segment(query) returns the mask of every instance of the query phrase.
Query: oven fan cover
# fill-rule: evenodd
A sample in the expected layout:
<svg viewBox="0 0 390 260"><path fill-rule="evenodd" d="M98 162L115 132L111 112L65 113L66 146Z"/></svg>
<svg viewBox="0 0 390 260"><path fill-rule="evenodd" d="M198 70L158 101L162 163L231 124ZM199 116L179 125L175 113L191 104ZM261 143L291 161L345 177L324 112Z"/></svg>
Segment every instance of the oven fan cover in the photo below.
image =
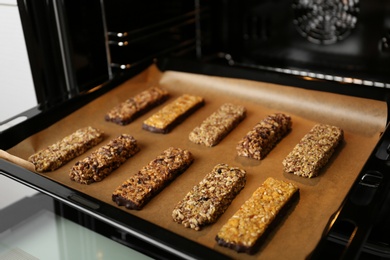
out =
<svg viewBox="0 0 390 260"><path fill-rule="evenodd" d="M333 44L346 38L356 26L358 20L359 6L359 0L294 0L292 6L294 13L294 23L297 29L302 36L311 42L318 44Z"/></svg>

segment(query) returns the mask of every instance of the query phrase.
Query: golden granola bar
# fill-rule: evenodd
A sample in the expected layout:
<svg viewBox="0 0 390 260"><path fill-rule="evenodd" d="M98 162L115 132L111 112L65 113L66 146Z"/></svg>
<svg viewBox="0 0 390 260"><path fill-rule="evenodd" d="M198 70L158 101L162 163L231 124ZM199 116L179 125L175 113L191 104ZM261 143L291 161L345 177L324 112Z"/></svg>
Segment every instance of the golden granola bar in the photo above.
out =
<svg viewBox="0 0 390 260"><path fill-rule="evenodd" d="M103 132L99 130L89 126L78 130L54 144L53 144L42 150L30 156L28 160L33 163L37 172L42 172L53 171L57 169L66 163L80 155L84 153L89 149L101 142L104 138Z"/></svg>
<svg viewBox="0 0 390 260"><path fill-rule="evenodd" d="M255 126L252 130L248 132L244 138L240 140L236 148L239 156L247 157L259 160L263 159L276 145L291 129L292 122L290 116L281 113L277 113L268 116L257 124Z"/></svg>
<svg viewBox="0 0 390 260"><path fill-rule="evenodd" d="M294 184L272 178L268 178L252 195L240 208L222 227L216 235L216 240L218 244L235 250L238 252L245 252L251 254L256 252L259 246L271 229L282 216L284 211L286 211L293 200L299 196L299 188Z"/></svg>
<svg viewBox="0 0 390 260"><path fill-rule="evenodd" d="M343 139L344 134L342 129L338 127L324 124L316 124L300 141L287 156L283 161L284 171L287 173L291 173L303 177L311 178L317 176L321 168L326 165L326 164L334 152L336 147L340 144Z"/></svg>
<svg viewBox="0 0 390 260"><path fill-rule="evenodd" d="M83 184L88 184L101 181L110 174L127 160L139 151L136 139L132 136L127 134L122 134L105 145L94 151L87 157L77 162L71 169L69 174L70 180Z"/></svg>
<svg viewBox="0 0 390 260"><path fill-rule="evenodd" d="M125 101L111 109L106 115L105 118L106 121L110 121L116 123L120 125L124 125L128 124L140 116L156 106L162 103L168 99L169 95L168 91L162 88L158 87L152 87L148 89Z"/></svg>
<svg viewBox="0 0 390 260"><path fill-rule="evenodd" d="M129 209L133 209L140 210L149 201L175 178L189 167L193 161L193 156L188 150L184 150L177 148L170 147L155 159L153 160L136 174L128 179L113 192L112 196L112 200L120 206L124 206Z"/></svg>
<svg viewBox="0 0 390 260"><path fill-rule="evenodd" d="M212 114L207 118L189 134L189 140L197 144L202 144L206 146L211 147L216 145L233 129L244 119L246 115L246 111L245 107L228 103L224 103L218 110Z"/></svg>
<svg viewBox="0 0 390 260"><path fill-rule="evenodd" d="M189 115L195 111L195 110L204 105L204 100L202 97L185 94L178 98L173 102L167 105L143 122L143 129L153 132L158 133L167 133L171 131L174 127L180 123Z"/></svg>
<svg viewBox="0 0 390 260"><path fill-rule="evenodd" d="M226 164L219 164L214 167L212 171L205 176L203 180L192 189L175 207L172 213L173 220L178 223L180 223L186 227L196 230L200 230L202 226L214 223L225 211L239 192L244 188L246 181L246 172L243 170L236 167L231 167Z"/></svg>

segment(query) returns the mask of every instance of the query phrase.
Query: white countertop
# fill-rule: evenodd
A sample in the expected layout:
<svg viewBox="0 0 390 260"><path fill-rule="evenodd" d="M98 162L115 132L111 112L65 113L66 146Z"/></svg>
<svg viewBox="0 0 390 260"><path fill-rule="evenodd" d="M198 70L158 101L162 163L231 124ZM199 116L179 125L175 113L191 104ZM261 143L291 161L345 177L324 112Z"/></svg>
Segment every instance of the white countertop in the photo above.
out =
<svg viewBox="0 0 390 260"><path fill-rule="evenodd" d="M19 16L18 8L15 0L0 0L0 50L0 123L5 120L11 117L27 110L37 105L37 102L26 47L21 22Z"/></svg>
<svg viewBox="0 0 390 260"><path fill-rule="evenodd" d="M26 110L33 107L37 104L29 63L21 23L17 6L16 0L0 0L0 57L0 123L5 120ZM0 210L9 205L26 196L30 196L37 192L0 174L0 189L1 193L0 200Z"/></svg>

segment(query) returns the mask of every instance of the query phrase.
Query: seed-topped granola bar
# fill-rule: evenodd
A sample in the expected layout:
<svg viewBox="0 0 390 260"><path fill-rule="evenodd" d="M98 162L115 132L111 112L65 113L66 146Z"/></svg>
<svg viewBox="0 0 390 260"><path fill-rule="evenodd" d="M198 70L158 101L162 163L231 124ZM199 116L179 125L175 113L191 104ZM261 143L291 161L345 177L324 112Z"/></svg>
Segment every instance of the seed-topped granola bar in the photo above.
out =
<svg viewBox="0 0 390 260"><path fill-rule="evenodd" d="M168 91L162 88L158 87L152 87L130 98L118 105L113 108L106 114L105 119L106 121L110 121L116 123L120 125L124 125L128 124L134 120L154 107L162 103L168 99L169 95Z"/></svg>
<svg viewBox="0 0 390 260"><path fill-rule="evenodd" d="M195 186L193 188L175 207L172 213L173 220L178 223L180 223L186 227L198 230L203 226L214 223L222 213L223 214L232 201L245 185L246 181L246 171L236 167L231 167L226 164L218 164L213 168L211 172L207 174L201 182Z"/></svg>
<svg viewBox="0 0 390 260"><path fill-rule="evenodd" d="M66 163L80 155L84 153L89 149L101 142L104 138L103 132L98 129L88 126L89 127L82 128L73 133L54 144L53 144L42 150L30 156L28 160L33 163L37 172L42 172L53 171L59 168Z"/></svg>
<svg viewBox="0 0 390 260"><path fill-rule="evenodd" d="M246 115L246 111L245 107L228 103L225 103L215 112L203 121L201 125L196 127L189 135L189 140L197 144L201 144L205 145L209 147L217 145L222 139L244 119Z"/></svg>
<svg viewBox="0 0 390 260"><path fill-rule="evenodd" d="M334 152L336 147L340 144L343 139L344 134L342 129L338 127L324 124L316 124L300 141L287 156L283 161L284 171L287 173L291 173L300 176L309 178L316 177L323 166L325 166Z"/></svg>

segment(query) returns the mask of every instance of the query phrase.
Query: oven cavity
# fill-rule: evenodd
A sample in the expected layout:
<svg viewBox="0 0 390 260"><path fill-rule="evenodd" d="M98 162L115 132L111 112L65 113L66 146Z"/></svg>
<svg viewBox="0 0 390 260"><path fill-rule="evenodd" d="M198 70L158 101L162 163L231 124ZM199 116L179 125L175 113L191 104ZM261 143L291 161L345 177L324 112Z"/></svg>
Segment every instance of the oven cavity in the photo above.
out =
<svg viewBox="0 0 390 260"><path fill-rule="evenodd" d="M359 0L295 0L292 6L294 13L294 23L299 33L305 38L311 42L319 44L332 44L342 40L349 36L351 32L356 26L358 20L359 6Z"/></svg>

